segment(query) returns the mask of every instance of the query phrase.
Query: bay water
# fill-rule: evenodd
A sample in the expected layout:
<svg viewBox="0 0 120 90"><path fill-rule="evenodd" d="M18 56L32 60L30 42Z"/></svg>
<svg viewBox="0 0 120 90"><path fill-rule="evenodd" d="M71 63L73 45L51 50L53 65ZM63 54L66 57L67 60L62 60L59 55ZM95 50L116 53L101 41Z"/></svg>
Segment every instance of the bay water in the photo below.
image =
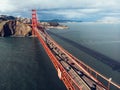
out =
<svg viewBox="0 0 120 90"><path fill-rule="evenodd" d="M11 37L13 38L0 38L0 90L66 90L65 86L64 86L63 82L58 79L57 73L54 67L37 38L26 37L24 38L17 38ZM112 79L116 83L120 84L120 32L120 24L116 24L90 23L62 23L70 28L62 30L56 29L51 29L47 32L51 35L54 40L58 42L61 46L67 50L72 54L88 65L107 77Z"/></svg>
<svg viewBox="0 0 120 90"><path fill-rule="evenodd" d="M58 78L57 73L54 67L44 50L42 46L39 42L37 38L26 37L24 38L17 38L10 37L8 38L0 38L0 90L66 90L66 88L61 80Z"/></svg>

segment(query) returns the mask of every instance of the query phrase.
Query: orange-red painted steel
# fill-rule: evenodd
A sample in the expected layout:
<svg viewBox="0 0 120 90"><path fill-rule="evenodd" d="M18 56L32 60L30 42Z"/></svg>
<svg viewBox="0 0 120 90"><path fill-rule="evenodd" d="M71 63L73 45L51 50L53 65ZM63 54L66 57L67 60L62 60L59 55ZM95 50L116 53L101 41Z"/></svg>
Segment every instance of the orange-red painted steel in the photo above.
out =
<svg viewBox="0 0 120 90"><path fill-rule="evenodd" d="M58 70L58 68L61 72L61 79L64 83L68 90L76 90L77 87L78 90L82 90L80 86L78 86L78 85L71 77L64 68L61 64L57 59L53 53L51 51L45 42L42 38L41 33L40 35L40 31L38 31L37 26L37 19L36 10L32 10L32 34L37 36L37 37L41 43L45 50L52 62L56 70ZM80 61L68 52L65 50L60 46L58 47L62 48L65 52L66 53L67 53L70 57L74 59L73 63L74 62L79 66L80 66L81 69L88 75L96 82L103 87L107 88L105 89L107 90L111 90L109 89L96 79L98 78L96 77L101 77L105 80L108 81L109 85L111 84L118 88L119 90L120 88L120 86L111 81L96 71L87 65L85 64L81 61ZM94 75L96 76L92 76L92 73L96 74ZM52 39L53 38L49 37L50 38ZM58 46L57 43L56 45ZM54 43L56 43L55 41Z"/></svg>
<svg viewBox="0 0 120 90"><path fill-rule="evenodd" d="M37 26L37 19L36 10L34 8L32 11L32 34L34 37L35 33L35 29Z"/></svg>
<svg viewBox="0 0 120 90"><path fill-rule="evenodd" d="M66 86L68 90L75 90L75 89L72 84L74 82L68 74L64 69L62 65L60 64L56 58L52 53L48 47L47 46L43 39L41 37L39 33L39 31L35 31L35 35L36 34L38 38L45 50L52 62L55 67L56 70L59 68L62 73L62 78L61 78ZM77 86L77 85L76 84L76 86ZM79 90L80 90L80 89L79 88Z"/></svg>

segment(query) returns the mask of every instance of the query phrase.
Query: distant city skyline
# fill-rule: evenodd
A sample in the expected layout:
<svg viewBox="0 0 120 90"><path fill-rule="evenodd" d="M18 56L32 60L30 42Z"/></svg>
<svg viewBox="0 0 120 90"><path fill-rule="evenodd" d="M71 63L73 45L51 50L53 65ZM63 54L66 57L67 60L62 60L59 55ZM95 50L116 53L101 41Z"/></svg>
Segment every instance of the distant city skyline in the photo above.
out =
<svg viewBox="0 0 120 90"><path fill-rule="evenodd" d="M0 6L1 6L0 10L0 14L4 14L16 16L29 17L31 17L31 12L30 10L35 8L35 9L39 10L38 13L39 20L40 19L61 19L74 20L78 20L94 22L94 21L101 22L120 22L120 0L35 0L37 1L33 0L3 0L5 1L0 1L1 5Z"/></svg>

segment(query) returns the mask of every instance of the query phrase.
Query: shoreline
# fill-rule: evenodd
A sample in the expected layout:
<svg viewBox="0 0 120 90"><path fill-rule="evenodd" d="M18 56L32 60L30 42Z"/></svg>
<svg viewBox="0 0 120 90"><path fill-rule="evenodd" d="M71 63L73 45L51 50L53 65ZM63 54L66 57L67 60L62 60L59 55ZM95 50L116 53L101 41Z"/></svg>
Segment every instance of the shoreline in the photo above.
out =
<svg viewBox="0 0 120 90"><path fill-rule="evenodd" d="M58 26L47 26L44 28L49 29L68 29L68 26L64 26L60 25Z"/></svg>

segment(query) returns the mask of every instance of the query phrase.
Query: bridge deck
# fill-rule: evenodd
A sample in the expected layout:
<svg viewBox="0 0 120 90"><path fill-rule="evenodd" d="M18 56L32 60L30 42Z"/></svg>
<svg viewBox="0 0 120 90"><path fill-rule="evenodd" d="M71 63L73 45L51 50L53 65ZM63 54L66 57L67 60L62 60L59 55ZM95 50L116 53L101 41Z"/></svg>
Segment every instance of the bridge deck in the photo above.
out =
<svg viewBox="0 0 120 90"><path fill-rule="evenodd" d="M86 78L85 72L82 72L84 71L80 68L81 67L75 64L73 59L58 45L48 34L43 32L39 31L39 33L44 41L45 41L48 47L51 51L61 64L67 72L77 85L81 87L82 89L83 90L91 90L91 88L96 88L96 90L105 90L103 87L99 86L97 86L97 85L94 81L87 77ZM72 65L73 64L75 65Z"/></svg>
<svg viewBox="0 0 120 90"><path fill-rule="evenodd" d="M113 82L107 78L105 77L101 74L79 60L64 49L53 40L46 32L44 27L41 27L40 23L37 22L36 11L37 10L32 10L32 35L37 35L37 36L39 40L43 46L46 52L50 58L52 62L56 69L57 70L59 70L61 79L69 90L109 90L109 85L111 84L120 89L120 86ZM107 81L108 82L108 86L106 86L100 82L97 78L98 76L103 79ZM93 73L97 76L94 76L90 73ZM62 72L62 76L61 74Z"/></svg>
<svg viewBox="0 0 120 90"><path fill-rule="evenodd" d="M37 29L37 27L35 32L38 38L42 44L48 55L52 61L56 69L60 68L59 67L59 66L63 68L60 70L64 70L60 72L63 73L65 72L66 75L63 77L68 76L66 80L68 80L67 82L63 80L63 82L67 85L68 83L68 86L65 86L69 89L69 86L71 86L71 89L70 90L110 90L95 78L95 77L91 76L90 72L88 72L89 70L94 73L96 74L96 76L98 75L104 79L108 81L109 80L103 77L105 76L103 76L80 61L68 52L65 50L54 41L47 33L47 32L40 28L41 29ZM113 85L117 86L118 88L120 87L115 84ZM52 59L51 57L50 55L52 55ZM88 70L84 69L87 68Z"/></svg>
<svg viewBox="0 0 120 90"><path fill-rule="evenodd" d="M84 82L75 71L71 68L70 67L68 64L63 61L61 61L61 63L63 66L74 80L75 82L76 80L76 82L80 87L81 85L82 90L90 90L90 89L86 84L85 82L84 84Z"/></svg>

